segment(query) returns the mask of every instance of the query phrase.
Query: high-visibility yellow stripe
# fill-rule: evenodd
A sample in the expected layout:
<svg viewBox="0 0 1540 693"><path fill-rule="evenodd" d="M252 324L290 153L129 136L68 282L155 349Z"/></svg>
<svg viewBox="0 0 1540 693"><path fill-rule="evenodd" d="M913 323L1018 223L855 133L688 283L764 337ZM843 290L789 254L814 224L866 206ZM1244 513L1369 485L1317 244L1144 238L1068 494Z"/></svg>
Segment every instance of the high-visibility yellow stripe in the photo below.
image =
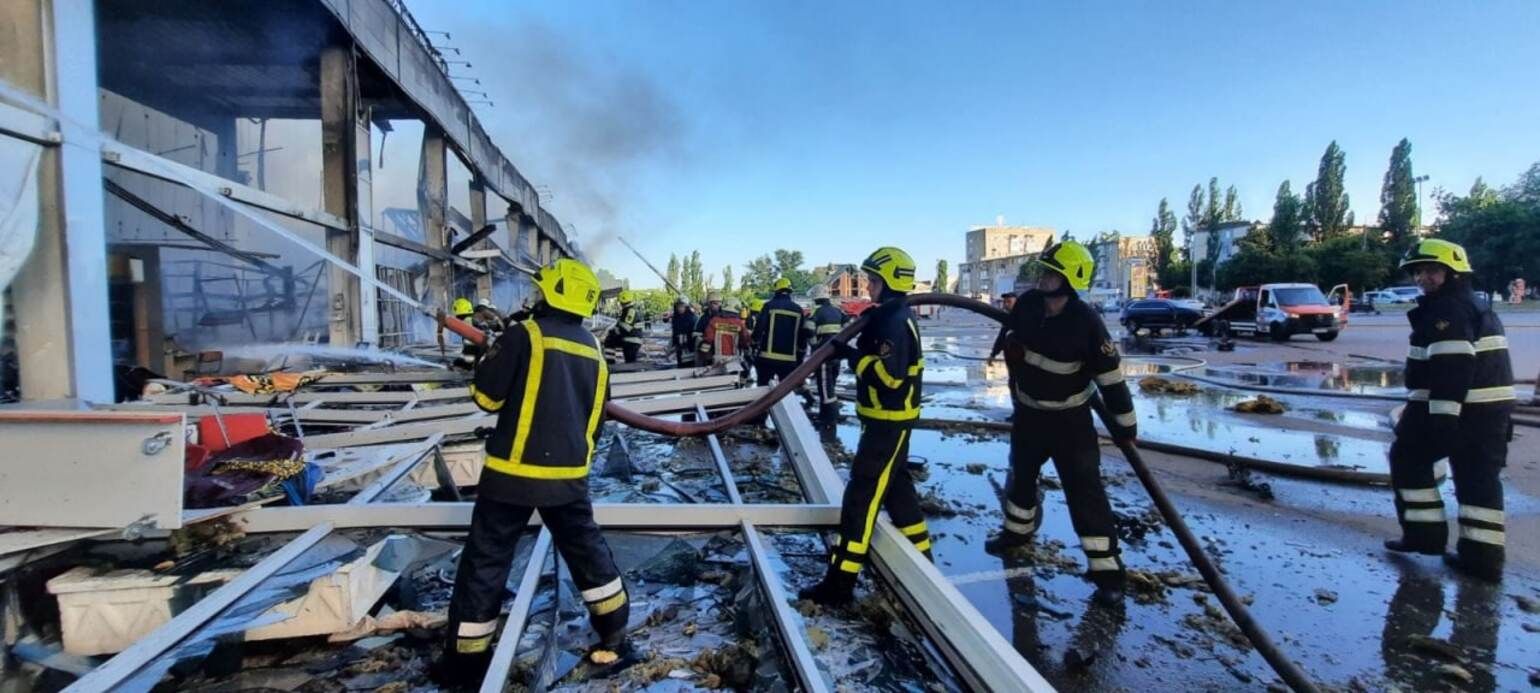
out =
<svg viewBox="0 0 1540 693"><path fill-rule="evenodd" d="M1124 427L1134 427L1137 423L1137 417L1132 411L1115 415L1114 419L1117 424Z"/></svg>
<svg viewBox="0 0 1540 693"><path fill-rule="evenodd" d="M1436 488L1403 488L1397 490L1403 501L1414 502L1436 502L1441 501L1440 494Z"/></svg>
<svg viewBox="0 0 1540 693"><path fill-rule="evenodd" d="M495 619L490 621L480 622L463 622L458 625L456 633L457 637L468 638L485 636L494 633L496 629L497 622Z"/></svg>
<svg viewBox="0 0 1540 693"><path fill-rule="evenodd" d="M500 410L504 406L504 401L496 400L477 389L473 383L469 385L469 392L478 407L485 411L494 413Z"/></svg>
<svg viewBox="0 0 1540 693"><path fill-rule="evenodd" d="M842 329L842 325L838 324L826 324L817 327L816 333L821 336L824 335L837 334Z"/></svg>
<svg viewBox="0 0 1540 693"><path fill-rule="evenodd" d="M545 480L570 480L586 477L590 471L591 461L581 466L548 466L522 463L514 459L501 458L488 454L486 458L486 467L507 474L520 477Z"/></svg>
<svg viewBox="0 0 1540 693"><path fill-rule="evenodd" d="M475 638L457 638L456 643L456 652L462 654L476 654L485 652L489 648L492 636L487 635Z"/></svg>
<svg viewBox="0 0 1540 693"><path fill-rule="evenodd" d="M539 390L543 374L544 358L543 335L537 321L532 320L525 323L531 343L537 347L531 349L524 395L520 405L518 424L509 459L517 461L523 459L523 455L532 427L532 419L538 403ZM489 454L488 466L493 459Z"/></svg>
<svg viewBox="0 0 1540 693"><path fill-rule="evenodd" d="M856 408L859 416L877 420L890 421L906 421L918 418L922 411L916 407L909 407L899 410L888 410L875 407L870 407L858 404Z"/></svg>
<svg viewBox="0 0 1540 693"><path fill-rule="evenodd" d="M783 354L771 351L767 348L766 350L759 353L758 356L764 358L775 361L794 362L798 359L793 355Z"/></svg>
<svg viewBox="0 0 1540 693"><path fill-rule="evenodd" d="M1081 368L1084 362L1078 361L1068 362L1051 359L1039 353L1029 350L1024 350L1024 359L1027 364L1051 373L1066 375L1077 373Z"/></svg>
<svg viewBox="0 0 1540 693"><path fill-rule="evenodd" d="M1462 504L1459 509L1459 517L1474 520L1498 524L1504 523L1504 511L1500 509L1494 509L1477 506Z"/></svg>
<svg viewBox="0 0 1540 693"><path fill-rule="evenodd" d="M1505 546L1505 533L1502 531L1466 526L1462 525L1459 529L1459 535L1461 539L1469 540L1492 545L1501 546Z"/></svg>
<svg viewBox="0 0 1540 693"><path fill-rule="evenodd" d="M1474 348L1475 352L1491 351L1496 350L1506 350L1508 347L1508 341L1504 335L1495 335L1481 338L1474 342Z"/></svg>
<svg viewBox="0 0 1540 693"><path fill-rule="evenodd" d="M858 360L855 367L855 371L858 376L863 375L865 370L872 365L870 364L879 358L875 355L865 355Z"/></svg>
<svg viewBox="0 0 1540 693"><path fill-rule="evenodd" d="M588 604L589 610L595 615L603 615L611 613L615 611L627 603L627 594L623 591L607 599L597 602Z"/></svg>
<svg viewBox="0 0 1540 693"><path fill-rule="evenodd" d="M915 549L922 552L930 550L932 546L932 543L930 539L927 539L920 542L914 544Z"/></svg>
<svg viewBox="0 0 1540 693"><path fill-rule="evenodd" d="M1485 403L1505 401L1516 399L1516 395L1512 385L1483 388L1475 388L1468 390L1464 402L1469 403Z"/></svg>
<svg viewBox="0 0 1540 693"><path fill-rule="evenodd" d="M1097 384L1105 387L1115 385L1124 381L1124 376L1120 367L1097 375L1096 380Z"/></svg>
<svg viewBox="0 0 1540 693"><path fill-rule="evenodd" d="M1429 358L1426 347L1410 346L1408 350L1407 359L1412 360L1423 361Z"/></svg>
<svg viewBox="0 0 1540 693"><path fill-rule="evenodd" d="M1033 523L1028 523L1016 522L1008 516L1004 520L1003 526L1008 532L1019 534L1032 534L1035 530Z"/></svg>
<svg viewBox="0 0 1540 693"><path fill-rule="evenodd" d="M1475 356L1475 347L1471 342L1464 340L1445 340L1428 344L1427 351L1429 358L1442 355L1454 355Z"/></svg>
<svg viewBox="0 0 1540 693"><path fill-rule="evenodd" d="M623 581L618 577L608 583L594 588L586 589L581 591L581 595L585 602L593 602L609 598L623 590Z"/></svg>
<svg viewBox="0 0 1540 693"><path fill-rule="evenodd" d="M1035 518L1038 508L1034 506L1024 509L1007 499L1005 502L1005 510L1008 515L1018 519L1030 521Z"/></svg>
<svg viewBox="0 0 1540 693"><path fill-rule="evenodd" d="M585 436L587 443L587 450L584 467L585 473L591 464L594 451L595 432L600 422L601 416L606 398L608 382L607 363L601 357L597 362L598 367L595 397L586 429Z"/></svg>
<svg viewBox="0 0 1540 693"><path fill-rule="evenodd" d="M1110 550L1111 546L1111 541L1110 537L1098 536L1080 536L1083 550L1088 551L1106 552Z"/></svg>
<svg viewBox="0 0 1540 693"><path fill-rule="evenodd" d="M1430 414L1460 416L1462 406L1461 403L1447 400L1429 400L1428 405L1428 410Z"/></svg>
<svg viewBox="0 0 1540 693"><path fill-rule="evenodd" d="M1101 558L1089 558L1089 572L1095 572L1116 571L1121 569L1116 557L1103 557Z"/></svg>
<svg viewBox="0 0 1540 693"><path fill-rule="evenodd" d="M909 537L915 536L927 532L927 526L925 522L921 521L919 523L905 527L898 528L899 530L904 536Z"/></svg>
<svg viewBox="0 0 1540 693"><path fill-rule="evenodd" d="M1446 521L1446 517L1443 508L1418 509L1408 509L1403 512L1402 519L1406 522L1419 522L1442 523Z"/></svg>
<svg viewBox="0 0 1540 693"><path fill-rule="evenodd" d="M844 560L839 563L839 569L844 572L855 574L860 572L862 566L858 563L848 560Z"/></svg>
<svg viewBox="0 0 1540 693"><path fill-rule="evenodd" d="M1094 393L1094 385L1088 384L1086 389L1064 400L1038 400L1023 392L1018 388L1015 393L1017 401L1030 408L1042 410L1054 411L1070 409L1085 404Z"/></svg>
<svg viewBox="0 0 1540 693"><path fill-rule="evenodd" d="M879 381L884 385L890 389L897 389L902 386L903 381L890 375L887 370L882 360L878 359L875 363L874 371Z"/></svg>
<svg viewBox="0 0 1540 693"><path fill-rule="evenodd" d="M895 444L893 451L879 476L874 494L868 508L863 525L861 538L859 543L864 544L869 543L876 517L885 493L895 461L907 438L909 431L903 430Z"/></svg>

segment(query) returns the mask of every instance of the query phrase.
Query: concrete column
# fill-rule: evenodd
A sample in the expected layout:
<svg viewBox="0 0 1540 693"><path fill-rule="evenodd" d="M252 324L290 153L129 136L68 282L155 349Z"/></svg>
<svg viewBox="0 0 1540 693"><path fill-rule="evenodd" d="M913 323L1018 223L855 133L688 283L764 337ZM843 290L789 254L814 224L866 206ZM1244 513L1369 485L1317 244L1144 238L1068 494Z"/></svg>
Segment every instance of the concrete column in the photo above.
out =
<svg viewBox="0 0 1540 693"><path fill-rule="evenodd" d="M430 123L425 123L421 152L418 188L419 212L428 247L446 249L447 190L446 145L444 134ZM446 261L432 260L429 264L429 281L427 301L431 307L443 307L447 312L452 298L449 294L452 266Z"/></svg>
<svg viewBox="0 0 1540 693"><path fill-rule="evenodd" d="M484 184L478 177L473 177L469 184L469 199L472 234L487 225L486 191ZM479 274L476 281L477 290L477 299L492 299L492 290L493 278L491 272ZM475 246L481 249L493 249L497 246L489 236Z"/></svg>
<svg viewBox="0 0 1540 693"><path fill-rule="evenodd" d="M0 76L11 84L45 99L65 115L61 127L67 146L45 148L39 169L40 218L35 248L12 283L22 398L32 400L72 397L110 403L114 395L108 309L104 190L100 157L94 142L87 137L98 125L98 88L94 2L90 0L45 0L41 2L0 3L0 26L6 26L5 40L0 40Z"/></svg>
<svg viewBox="0 0 1540 693"><path fill-rule="evenodd" d="M356 208L356 188L358 168L353 152L357 94L353 72L353 53L350 45L333 45L323 48L320 61L320 98L322 129L323 210L347 221L350 229L327 229L327 250L343 259L354 263L358 256L358 232ZM330 320L329 340L333 346L351 347L362 339L360 282L355 276L334 265L328 268Z"/></svg>
<svg viewBox="0 0 1540 693"><path fill-rule="evenodd" d="M520 237L525 246L526 254L538 264L540 260L539 249L539 233L534 221L530 216L520 215Z"/></svg>

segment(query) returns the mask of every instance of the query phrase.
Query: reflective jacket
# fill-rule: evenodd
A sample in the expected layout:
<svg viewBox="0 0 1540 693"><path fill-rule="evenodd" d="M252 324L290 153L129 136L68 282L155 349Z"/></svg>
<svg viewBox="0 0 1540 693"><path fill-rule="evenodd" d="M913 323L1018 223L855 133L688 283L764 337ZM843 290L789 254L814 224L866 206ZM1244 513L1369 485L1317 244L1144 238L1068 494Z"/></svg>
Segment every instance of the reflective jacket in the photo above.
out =
<svg viewBox="0 0 1540 693"><path fill-rule="evenodd" d="M704 338L705 329L711 318L718 314L719 311L712 311L709 307L704 309L698 318L697 318L693 334L699 349L702 353L709 353L710 349Z"/></svg>
<svg viewBox="0 0 1540 693"><path fill-rule="evenodd" d="M1133 437L1137 430L1137 419L1133 410L1131 395L1121 371L1119 350L1110 337L1100 316L1077 297L1071 296L1060 313L1051 317L1046 315L1045 296L1034 289L1019 297L1003 330L1007 340L1005 352L1014 400L1018 408L1049 412L1068 411L1086 406L1098 388L1115 421L1107 423L1116 437Z"/></svg>
<svg viewBox="0 0 1540 693"><path fill-rule="evenodd" d="M746 332L743 319L734 313L724 311L712 317L707 323L702 339L701 352L711 354L718 360L728 360L738 355L744 345L746 338Z"/></svg>
<svg viewBox="0 0 1540 693"><path fill-rule="evenodd" d="M804 333L811 334L811 344L815 346L820 344L840 331L850 317L841 310L826 301L818 304L812 314L804 320Z"/></svg>
<svg viewBox="0 0 1540 693"><path fill-rule="evenodd" d="M621 307L622 308L617 321L616 330L618 334L624 342L638 345L642 343L642 332L639 317L640 311L636 304Z"/></svg>
<svg viewBox="0 0 1540 693"><path fill-rule="evenodd" d="M800 363L806 343L806 336L802 331L803 315L801 307L791 299L789 293L778 292L768 301L760 312L753 328L753 342L759 359L792 363Z"/></svg>
<svg viewBox="0 0 1540 693"><path fill-rule="evenodd" d="M918 328L912 312L902 299L903 294L893 294L882 303L867 309L865 313L871 320L858 337L855 346L857 353L850 358L850 365L856 376L858 417L865 421L900 422L919 418L924 365Z"/></svg>
<svg viewBox="0 0 1540 693"><path fill-rule="evenodd" d="M675 313L671 319L672 343L677 351L692 351L695 339L695 328L697 321L697 317L693 311L687 308L683 313Z"/></svg>
<svg viewBox="0 0 1540 693"><path fill-rule="evenodd" d="M511 326L490 349L478 366L469 392L480 409L497 414L496 424L486 442L486 464L480 479L479 494L507 503L532 506L559 505L587 497L587 479L608 386L608 370L596 340L576 316L543 307L531 319Z"/></svg>
<svg viewBox="0 0 1540 693"><path fill-rule="evenodd" d="M1488 409L1488 405L1512 403L1515 399L1512 370L1502 323L1490 308L1482 309L1470 292L1451 288L1417 298L1418 307L1409 311L1407 316L1412 328L1404 379L1409 401L1406 414L1459 417Z"/></svg>

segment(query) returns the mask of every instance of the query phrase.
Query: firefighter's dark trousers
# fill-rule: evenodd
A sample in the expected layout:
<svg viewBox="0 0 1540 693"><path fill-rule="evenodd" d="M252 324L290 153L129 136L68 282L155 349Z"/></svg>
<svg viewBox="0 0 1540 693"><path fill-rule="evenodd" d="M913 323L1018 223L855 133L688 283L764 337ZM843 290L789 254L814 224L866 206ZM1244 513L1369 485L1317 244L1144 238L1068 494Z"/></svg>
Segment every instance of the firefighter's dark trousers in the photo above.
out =
<svg viewBox="0 0 1540 693"><path fill-rule="evenodd" d="M842 365L838 359L830 359L815 372L815 379L817 394L819 402L819 422L830 426L837 421L840 404L837 394L836 385Z"/></svg>
<svg viewBox="0 0 1540 693"><path fill-rule="evenodd" d="M782 361L759 356L754 359L754 368L756 376L756 382L758 386L767 386L773 378L783 380L802 362L798 361Z"/></svg>
<svg viewBox="0 0 1540 693"><path fill-rule="evenodd" d="M861 434L842 502L839 540L831 554L831 572L842 572L854 577L866 564L878 511L885 507L892 522L913 545L927 557L931 558L931 541L914 484L907 467L910 427L907 423L863 421Z"/></svg>
<svg viewBox="0 0 1540 693"><path fill-rule="evenodd" d="M1423 402L1410 402L1396 428L1396 435L1389 454L1395 508L1405 541L1416 549L1441 552L1447 544L1448 534L1444 504L1438 489L1437 462L1447 456L1454 481L1456 498L1459 504L1457 552L1470 564L1499 571L1504 559L1505 533L1503 492L1500 471L1506 464L1511 404L1465 404L1454 440L1439 440Z"/></svg>
<svg viewBox="0 0 1540 693"><path fill-rule="evenodd" d="M1043 512L1038 478L1042 466L1049 458L1053 460L1067 501L1072 523L1088 560L1088 575L1095 581L1122 581L1124 570L1117 541L1115 520L1100 473L1100 450L1089 407L1084 405L1063 411L1042 411L1017 405L1014 412L1010 454L1011 471L1004 510L1004 531L1021 535L1033 535L1041 525Z"/></svg>
<svg viewBox="0 0 1540 693"><path fill-rule="evenodd" d="M586 499L564 505L533 508L479 498L474 506L469 535L462 553L449 610L449 653L473 660L490 655L491 639L496 629L518 537L525 531L532 513L538 510L588 607L592 625L602 645L615 645L621 640L630 614L627 593L610 551L593 516L592 504Z"/></svg>
<svg viewBox="0 0 1540 693"><path fill-rule="evenodd" d="M639 341L633 342L628 339L622 343L622 348L623 358L625 363L636 363L642 345Z"/></svg>

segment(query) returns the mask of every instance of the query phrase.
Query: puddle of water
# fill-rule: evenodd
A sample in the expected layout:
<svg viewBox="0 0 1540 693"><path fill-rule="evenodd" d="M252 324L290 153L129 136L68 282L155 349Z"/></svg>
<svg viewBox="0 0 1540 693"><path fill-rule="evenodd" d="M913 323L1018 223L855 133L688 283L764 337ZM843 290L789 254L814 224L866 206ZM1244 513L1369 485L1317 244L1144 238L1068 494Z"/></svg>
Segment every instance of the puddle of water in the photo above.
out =
<svg viewBox="0 0 1540 693"><path fill-rule="evenodd" d="M1337 363L1297 361L1249 366L1206 367L1202 372L1206 376L1234 381L1239 383L1288 388L1313 389L1379 394L1399 394L1404 392L1404 372L1401 366L1392 364L1376 365L1346 365Z"/></svg>

